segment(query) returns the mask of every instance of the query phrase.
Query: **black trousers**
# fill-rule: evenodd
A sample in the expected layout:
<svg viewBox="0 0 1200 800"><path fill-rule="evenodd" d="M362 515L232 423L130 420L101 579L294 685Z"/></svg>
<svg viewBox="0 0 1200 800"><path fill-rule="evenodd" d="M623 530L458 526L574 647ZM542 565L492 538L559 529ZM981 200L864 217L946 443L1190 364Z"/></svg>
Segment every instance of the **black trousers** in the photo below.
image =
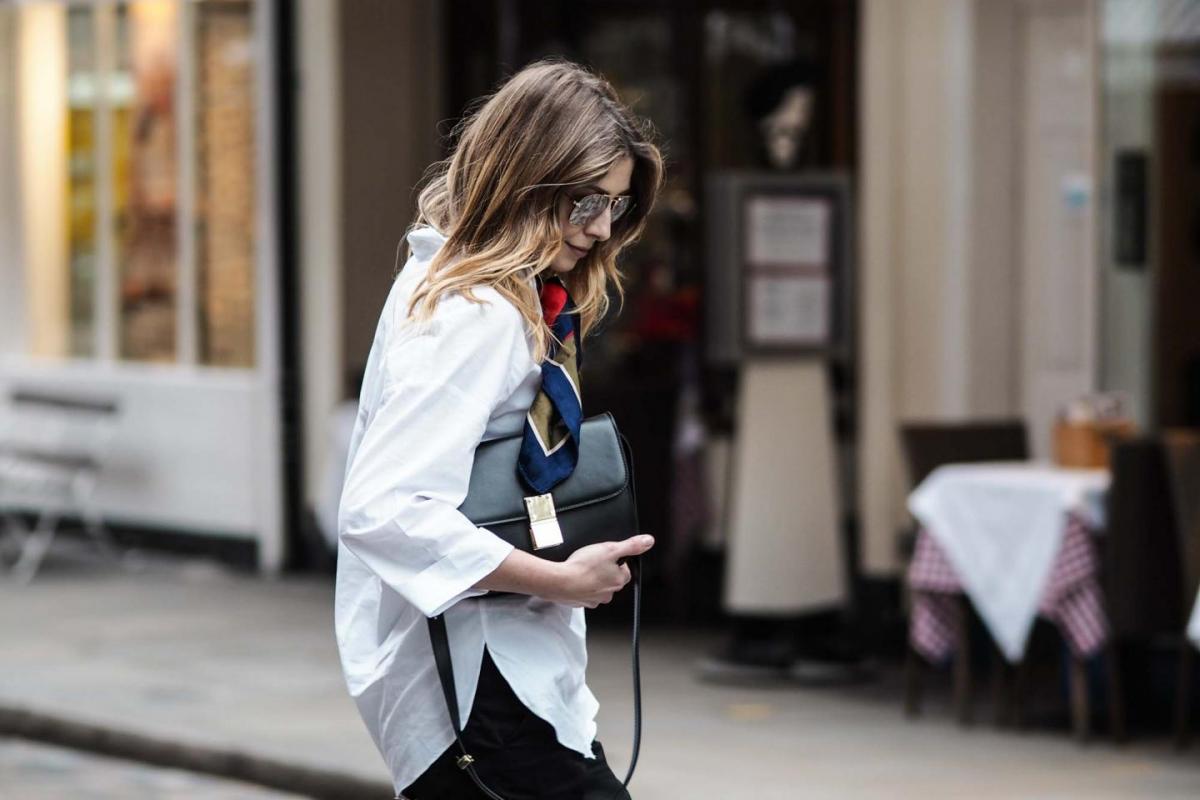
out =
<svg viewBox="0 0 1200 800"><path fill-rule="evenodd" d="M592 743L596 758L589 759L558 743L553 727L527 709L515 695L485 648L479 681L469 721L463 733L464 744L475 759L476 772L486 785L507 800L632 800L607 764L600 741ZM401 795L410 800L474 800L486 798L467 773L457 767L458 745L454 743Z"/></svg>

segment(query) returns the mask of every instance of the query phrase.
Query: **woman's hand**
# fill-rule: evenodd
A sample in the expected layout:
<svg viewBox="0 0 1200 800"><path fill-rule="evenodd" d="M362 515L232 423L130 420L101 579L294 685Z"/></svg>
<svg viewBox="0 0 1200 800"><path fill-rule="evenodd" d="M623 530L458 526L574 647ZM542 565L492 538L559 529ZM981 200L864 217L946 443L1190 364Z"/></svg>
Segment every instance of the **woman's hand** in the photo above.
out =
<svg viewBox="0 0 1200 800"><path fill-rule="evenodd" d="M608 603L631 579L630 567L618 561L647 552L654 545L654 538L649 535L637 535L621 541L600 543L581 548L560 565L561 569L557 585L543 598L575 607L595 608L601 604Z"/></svg>
<svg viewBox="0 0 1200 800"><path fill-rule="evenodd" d="M655 540L651 535L637 535L621 541L595 544L582 548L571 555L565 562L557 563L514 549L494 571L473 586L478 589L528 594L575 607L595 608L612 600L614 594L626 585L631 577L629 568L617 561L649 551Z"/></svg>

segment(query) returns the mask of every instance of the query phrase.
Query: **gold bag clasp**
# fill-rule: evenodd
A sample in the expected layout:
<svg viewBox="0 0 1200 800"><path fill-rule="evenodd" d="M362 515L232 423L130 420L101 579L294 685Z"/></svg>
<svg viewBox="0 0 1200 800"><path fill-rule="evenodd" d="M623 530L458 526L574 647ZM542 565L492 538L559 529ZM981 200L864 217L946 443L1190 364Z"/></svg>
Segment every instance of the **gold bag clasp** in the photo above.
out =
<svg viewBox="0 0 1200 800"><path fill-rule="evenodd" d="M530 530L533 549L538 550L562 544L564 540L557 518L553 498L550 493L526 497L524 499L530 519Z"/></svg>

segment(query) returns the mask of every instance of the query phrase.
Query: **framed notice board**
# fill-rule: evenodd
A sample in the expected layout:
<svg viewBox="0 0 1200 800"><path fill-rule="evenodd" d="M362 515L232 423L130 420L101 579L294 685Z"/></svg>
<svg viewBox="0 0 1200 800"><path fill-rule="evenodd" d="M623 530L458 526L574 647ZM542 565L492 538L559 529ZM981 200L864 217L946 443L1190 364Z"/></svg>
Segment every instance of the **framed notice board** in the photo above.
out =
<svg viewBox="0 0 1200 800"><path fill-rule="evenodd" d="M743 304L743 341L748 350L824 350L832 343L834 251L836 210L833 198L821 193L774 191L749 191L742 199Z"/></svg>
<svg viewBox="0 0 1200 800"><path fill-rule="evenodd" d="M827 173L790 174L755 171L727 171L710 175L706 186L707 270L706 301L706 350L710 363L735 365L748 355L816 355L845 360L852 348L852 222L850 181L847 176Z"/></svg>

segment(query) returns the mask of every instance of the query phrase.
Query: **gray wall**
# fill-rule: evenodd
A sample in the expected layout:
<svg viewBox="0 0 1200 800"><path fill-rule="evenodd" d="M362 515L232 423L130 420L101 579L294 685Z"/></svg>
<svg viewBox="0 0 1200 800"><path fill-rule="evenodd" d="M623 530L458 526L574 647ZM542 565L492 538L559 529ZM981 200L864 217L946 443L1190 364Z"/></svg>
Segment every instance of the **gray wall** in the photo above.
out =
<svg viewBox="0 0 1200 800"><path fill-rule="evenodd" d="M23 353L25 348L23 327L24 317L21 308L24 295L23 270L15 267L22 257L18 247L20 218L17 202L17 173L15 161L16 147L15 88L15 17L12 7L0 5L0 353Z"/></svg>
<svg viewBox="0 0 1200 800"><path fill-rule="evenodd" d="M1141 149L1150 154L1154 137L1153 106L1154 60L1150 47L1135 45L1113 45L1102 50L1102 85L1100 155L1103 180L1100 253L1101 260L1100 371L1097 382L1102 390L1128 392L1139 426L1149 427L1154 424L1151 396L1152 303L1154 243L1151 238L1147 264L1140 272L1115 265L1113 249L1113 168L1116 151L1128 148ZM1154 229L1154 211L1151 207L1147 236L1151 236ZM1152 180L1155 173L1152 153L1148 179ZM1148 195L1155 195L1151 184Z"/></svg>
<svg viewBox="0 0 1200 800"><path fill-rule="evenodd" d="M1019 353L1020 253L1018 230L1019 179L1018 138L1020 119L1019 89L1020 69L1016 8L1010 0L976 0L972 22L971 132L970 235L967 309L969 322L966 358L966 406L975 417L1010 416L1019 413L1020 365Z"/></svg>
<svg viewBox="0 0 1200 800"><path fill-rule="evenodd" d="M442 103L439 4L432 0L389 1L385 0L346 0L340 5L342 210L343 300L343 363L349 371L365 364L379 314L391 284L396 246L414 216L415 188L427 166L441 155L436 124L443 118Z"/></svg>

